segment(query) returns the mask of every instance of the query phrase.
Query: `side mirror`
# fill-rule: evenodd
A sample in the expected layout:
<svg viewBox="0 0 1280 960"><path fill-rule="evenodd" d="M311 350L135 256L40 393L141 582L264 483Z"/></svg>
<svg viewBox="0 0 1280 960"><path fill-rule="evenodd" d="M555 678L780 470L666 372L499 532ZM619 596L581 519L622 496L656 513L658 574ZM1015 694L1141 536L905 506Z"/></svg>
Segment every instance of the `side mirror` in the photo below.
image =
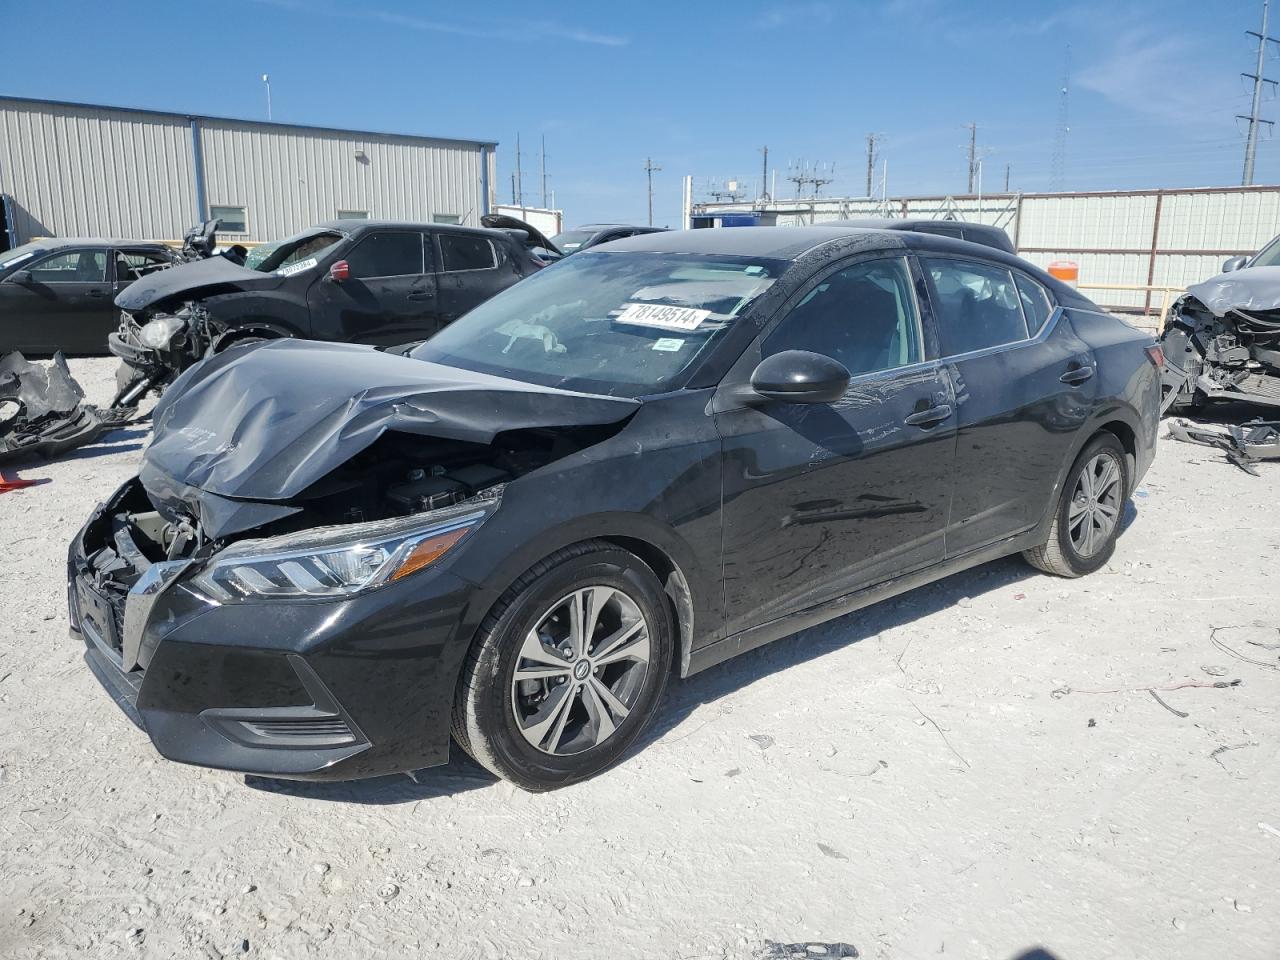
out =
<svg viewBox="0 0 1280 960"><path fill-rule="evenodd" d="M767 399L793 403L831 403L843 397L850 379L850 373L844 365L829 357L808 351L790 350L775 354L763 360L751 375L751 387L756 394Z"/></svg>
<svg viewBox="0 0 1280 960"><path fill-rule="evenodd" d="M1242 255L1229 258L1223 263L1222 268L1223 273L1236 271L1245 267L1248 263L1250 258Z"/></svg>
<svg viewBox="0 0 1280 960"><path fill-rule="evenodd" d="M11 282L26 286L34 285L34 281L32 275L28 269L21 269L12 273L8 278Z"/></svg>
<svg viewBox="0 0 1280 960"><path fill-rule="evenodd" d="M349 279L350 273L348 261L340 260L333 263L329 269L328 278L335 282L341 282Z"/></svg>

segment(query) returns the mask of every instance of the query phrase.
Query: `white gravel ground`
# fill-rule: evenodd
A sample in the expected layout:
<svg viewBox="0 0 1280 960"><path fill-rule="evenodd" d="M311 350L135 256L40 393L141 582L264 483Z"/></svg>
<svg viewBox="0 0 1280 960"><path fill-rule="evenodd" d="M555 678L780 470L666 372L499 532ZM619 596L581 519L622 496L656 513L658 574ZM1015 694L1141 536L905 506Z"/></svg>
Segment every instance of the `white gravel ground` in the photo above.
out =
<svg viewBox="0 0 1280 960"><path fill-rule="evenodd" d="M65 627L64 546L91 508L136 468L146 431L133 428L59 463L30 465L21 472L49 482L0 497L0 595L6 639L0 647L0 957L175 957L724 958L757 957L773 943L846 942L866 957L1013 958L1038 946L1056 958L1275 958L1280 956L1280 598L1280 465L1251 478L1210 451L1162 441L1111 566L1091 577L1071 582L1037 574L1016 559L998 562L764 648L672 687L653 729L623 765L591 782L547 795L522 794L463 759L419 775L340 785L285 784L164 762L91 677ZM72 362L94 401L110 396L111 361ZM1143 687L1238 678L1238 687L1161 691L1166 708Z"/></svg>

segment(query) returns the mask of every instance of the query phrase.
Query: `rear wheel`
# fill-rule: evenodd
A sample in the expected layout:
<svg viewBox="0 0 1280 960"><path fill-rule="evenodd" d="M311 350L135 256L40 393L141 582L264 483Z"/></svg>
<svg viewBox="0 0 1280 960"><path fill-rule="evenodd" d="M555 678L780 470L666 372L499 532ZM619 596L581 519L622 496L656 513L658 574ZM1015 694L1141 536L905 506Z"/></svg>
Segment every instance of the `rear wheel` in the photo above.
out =
<svg viewBox="0 0 1280 960"><path fill-rule="evenodd" d="M1099 570L1112 556L1129 490L1128 460L1123 447L1113 434L1102 433L1087 444L1068 473L1046 543L1023 553L1024 558L1038 569L1063 577L1078 577Z"/></svg>
<svg viewBox="0 0 1280 960"><path fill-rule="evenodd" d="M668 601L654 572L637 557L604 541L590 541L560 550L528 571L506 592L482 624L463 671L454 708L454 737L474 759L496 774L530 791L542 791L583 780L607 768L625 752L653 716L670 670L673 651L673 630Z"/></svg>

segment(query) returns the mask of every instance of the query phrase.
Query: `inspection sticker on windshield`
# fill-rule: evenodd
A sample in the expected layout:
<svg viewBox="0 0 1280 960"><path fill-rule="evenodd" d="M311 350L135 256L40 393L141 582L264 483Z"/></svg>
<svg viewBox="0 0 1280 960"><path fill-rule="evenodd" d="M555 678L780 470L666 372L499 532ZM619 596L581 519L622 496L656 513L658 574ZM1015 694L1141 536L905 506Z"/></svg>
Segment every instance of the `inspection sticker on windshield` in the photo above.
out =
<svg viewBox="0 0 1280 960"><path fill-rule="evenodd" d="M648 303L628 303L614 321L620 323L631 324L672 330L691 331L695 329L711 315L712 311L707 310Z"/></svg>
<svg viewBox="0 0 1280 960"><path fill-rule="evenodd" d="M651 349L656 351L675 352L681 349L685 341L681 338L660 338L654 342Z"/></svg>
<svg viewBox="0 0 1280 960"><path fill-rule="evenodd" d="M277 275L284 276L291 276L304 271L316 265L318 261L316 257L311 257L280 268L276 271Z"/></svg>

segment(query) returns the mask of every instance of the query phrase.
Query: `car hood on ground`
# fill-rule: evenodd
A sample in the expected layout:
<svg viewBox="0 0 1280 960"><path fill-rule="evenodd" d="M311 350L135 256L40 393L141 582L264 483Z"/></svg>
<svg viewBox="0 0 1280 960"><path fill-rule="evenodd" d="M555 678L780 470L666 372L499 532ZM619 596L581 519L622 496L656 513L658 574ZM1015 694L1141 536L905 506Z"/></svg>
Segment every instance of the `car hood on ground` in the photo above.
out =
<svg viewBox="0 0 1280 960"><path fill-rule="evenodd" d="M1221 317L1232 309L1267 311L1280 309L1280 267L1267 266L1247 268L1219 275L1201 283L1190 286L1186 293L1199 301L1215 315Z"/></svg>
<svg viewBox="0 0 1280 960"><path fill-rule="evenodd" d="M272 273L264 273L241 266L222 256L183 264L145 276L129 285L115 300L117 306L126 311L142 310L164 300L178 296L191 297L208 288L229 285L241 287L271 288L278 285L284 278Z"/></svg>
<svg viewBox="0 0 1280 960"><path fill-rule="evenodd" d="M143 481L161 474L170 487L238 500L279 501L291 499L365 449L387 430L451 440L488 443L500 432L520 429L604 425L623 421L640 406L637 400L577 393L485 375L354 345L280 340L224 352L188 370L166 391L153 413L154 437L144 456Z"/></svg>

